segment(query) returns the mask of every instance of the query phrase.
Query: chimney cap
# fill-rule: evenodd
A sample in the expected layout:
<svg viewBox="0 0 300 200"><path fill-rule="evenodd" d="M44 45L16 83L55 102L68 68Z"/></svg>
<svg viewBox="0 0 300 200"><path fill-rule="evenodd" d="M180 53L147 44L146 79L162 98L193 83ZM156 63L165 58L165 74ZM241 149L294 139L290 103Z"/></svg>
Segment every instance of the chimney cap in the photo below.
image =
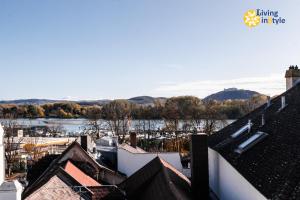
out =
<svg viewBox="0 0 300 200"><path fill-rule="evenodd" d="M293 66L295 65L291 65L288 70L286 70L285 78L286 76L286 78L293 77L300 77L300 70L297 65Z"/></svg>

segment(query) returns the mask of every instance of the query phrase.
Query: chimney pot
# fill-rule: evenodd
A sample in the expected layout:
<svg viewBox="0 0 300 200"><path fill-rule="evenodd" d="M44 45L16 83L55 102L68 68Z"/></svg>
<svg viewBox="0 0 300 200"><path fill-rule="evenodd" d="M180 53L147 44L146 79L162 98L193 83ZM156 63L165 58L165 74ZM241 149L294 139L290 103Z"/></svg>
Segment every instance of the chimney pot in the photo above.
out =
<svg viewBox="0 0 300 200"><path fill-rule="evenodd" d="M289 89L298 83L300 79L300 70L297 65L296 66L292 65L291 65L287 71L286 69L285 79L286 77L286 87L287 91Z"/></svg>
<svg viewBox="0 0 300 200"><path fill-rule="evenodd" d="M88 136L86 135L82 135L80 138L81 147L86 151L88 150Z"/></svg>
<svg viewBox="0 0 300 200"><path fill-rule="evenodd" d="M130 145L134 148L138 147L137 146L137 142L136 133L135 132L131 132L130 135Z"/></svg>
<svg viewBox="0 0 300 200"><path fill-rule="evenodd" d="M208 148L207 135L205 134L194 134L190 136L190 144L191 166L191 180L192 194L194 199L208 199L209 195L209 178L208 157Z"/></svg>

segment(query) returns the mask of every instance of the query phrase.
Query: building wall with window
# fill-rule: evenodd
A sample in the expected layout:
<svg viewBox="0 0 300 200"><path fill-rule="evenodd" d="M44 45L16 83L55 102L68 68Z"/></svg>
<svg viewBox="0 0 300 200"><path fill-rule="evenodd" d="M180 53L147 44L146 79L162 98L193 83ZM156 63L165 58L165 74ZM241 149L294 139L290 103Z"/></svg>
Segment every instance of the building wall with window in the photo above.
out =
<svg viewBox="0 0 300 200"><path fill-rule="evenodd" d="M234 167L230 164L217 152L209 148L209 177L210 187L220 200L260 200L265 200L267 199L242 176Z"/></svg>

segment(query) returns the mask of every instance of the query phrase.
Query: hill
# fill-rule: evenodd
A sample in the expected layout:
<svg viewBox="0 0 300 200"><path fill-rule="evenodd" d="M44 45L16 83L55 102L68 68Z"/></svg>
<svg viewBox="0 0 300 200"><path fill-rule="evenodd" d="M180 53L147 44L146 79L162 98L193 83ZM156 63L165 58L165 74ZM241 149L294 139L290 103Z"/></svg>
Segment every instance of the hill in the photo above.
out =
<svg viewBox="0 0 300 200"><path fill-rule="evenodd" d="M0 104L6 104L25 105L41 105L51 103L71 102L76 103L83 106L99 105L103 105L108 103L113 100L106 99L98 100L85 100L75 101L61 100L41 99L19 99L17 100L10 100L0 101ZM142 105L153 105L156 100L160 101L164 101L167 99L163 97L154 98L156 97L144 96L137 96L139 97L135 97L128 99L129 102Z"/></svg>
<svg viewBox="0 0 300 200"><path fill-rule="evenodd" d="M247 100L249 99L255 95L259 95L261 94L255 91L239 89L235 88L230 88L228 89L224 89L224 90L210 95L204 98L204 100L215 100L219 101L230 100Z"/></svg>
<svg viewBox="0 0 300 200"><path fill-rule="evenodd" d="M161 97L157 97L157 98L149 96L137 96L139 97L135 97L128 99L129 102L137 104L146 105L153 105L155 101L164 101L162 102L166 101L167 98Z"/></svg>

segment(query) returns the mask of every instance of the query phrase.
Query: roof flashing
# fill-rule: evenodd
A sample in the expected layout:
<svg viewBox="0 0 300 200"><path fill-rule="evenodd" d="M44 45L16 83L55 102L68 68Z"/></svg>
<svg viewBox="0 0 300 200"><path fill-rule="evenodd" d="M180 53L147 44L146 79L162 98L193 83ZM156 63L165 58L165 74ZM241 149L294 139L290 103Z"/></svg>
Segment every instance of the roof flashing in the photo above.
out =
<svg viewBox="0 0 300 200"><path fill-rule="evenodd" d="M236 138L241 135L246 131L248 131L248 133L249 133L253 124L253 122L252 124L250 119L247 124L242 127L237 131L231 135L231 138Z"/></svg>

